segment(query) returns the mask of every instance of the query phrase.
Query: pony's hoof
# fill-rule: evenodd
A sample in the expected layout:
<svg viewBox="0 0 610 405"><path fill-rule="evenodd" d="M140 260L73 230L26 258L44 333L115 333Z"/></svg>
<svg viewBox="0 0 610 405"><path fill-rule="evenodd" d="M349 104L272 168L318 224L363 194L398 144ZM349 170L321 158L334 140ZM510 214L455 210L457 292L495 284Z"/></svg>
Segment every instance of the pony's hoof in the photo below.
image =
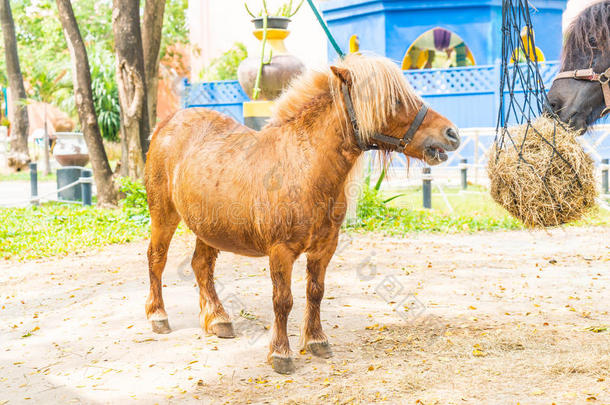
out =
<svg viewBox="0 0 610 405"><path fill-rule="evenodd" d="M321 358L327 359L332 357L333 355L329 342L313 342L308 344L307 345L307 350L314 355Z"/></svg>
<svg viewBox="0 0 610 405"><path fill-rule="evenodd" d="M159 334L167 334L171 332L171 329L169 325L168 319L163 319L165 320L155 320L151 321L152 329L153 332Z"/></svg>
<svg viewBox="0 0 610 405"><path fill-rule="evenodd" d="M274 371L280 374L292 374L295 370L293 359L291 357L287 357L271 356L272 367Z"/></svg>
<svg viewBox="0 0 610 405"><path fill-rule="evenodd" d="M234 338L235 336L234 330L231 322L220 322L211 326L211 330L213 334L220 338Z"/></svg>

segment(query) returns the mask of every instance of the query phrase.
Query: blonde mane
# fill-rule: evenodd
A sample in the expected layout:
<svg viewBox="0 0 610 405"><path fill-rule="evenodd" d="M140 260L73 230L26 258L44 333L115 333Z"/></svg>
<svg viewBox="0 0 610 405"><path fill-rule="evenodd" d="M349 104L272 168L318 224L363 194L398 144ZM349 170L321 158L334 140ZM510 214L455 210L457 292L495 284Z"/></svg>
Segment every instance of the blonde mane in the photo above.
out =
<svg viewBox="0 0 610 405"><path fill-rule="evenodd" d="M358 54L350 54L334 65L349 71L351 80L350 93L359 129L363 140L369 141L374 133L380 132L394 112L399 102L403 104L410 109L417 109L422 102L420 98L406 81L402 72L397 65L387 58L376 56L366 56ZM280 125L291 120L304 113L306 109L314 104L316 100L328 95L335 107L343 118L342 128L347 128L349 121L346 111L341 86L342 82L328 69L322 72L311 70L296 78L277 101L273 111L270 125Z"/></svg>

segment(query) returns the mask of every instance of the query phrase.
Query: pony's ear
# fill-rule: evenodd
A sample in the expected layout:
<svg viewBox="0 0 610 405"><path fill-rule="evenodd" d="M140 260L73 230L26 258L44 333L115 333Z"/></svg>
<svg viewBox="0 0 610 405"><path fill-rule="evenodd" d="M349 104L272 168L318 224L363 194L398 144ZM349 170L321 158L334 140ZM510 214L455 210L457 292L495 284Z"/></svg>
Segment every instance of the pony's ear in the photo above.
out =
<svg viewBox="0 0 610 405"><path fill-rule="evenodd" d="M352 82L351 74L349 70L347 69L335 66L330 66L330 68L334 75L338 77L341 81L349 86L351 86Z"/></svg>

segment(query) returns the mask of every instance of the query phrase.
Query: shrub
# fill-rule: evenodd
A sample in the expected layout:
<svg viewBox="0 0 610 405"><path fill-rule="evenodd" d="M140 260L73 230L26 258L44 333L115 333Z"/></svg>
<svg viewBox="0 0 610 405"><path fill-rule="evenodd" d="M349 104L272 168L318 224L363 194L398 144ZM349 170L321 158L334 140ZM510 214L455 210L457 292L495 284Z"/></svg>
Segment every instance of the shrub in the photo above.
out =
<svg viewBox="0 0 610 405"><path fill-rule="evenodd" d="M240 42L236 42L233 47L225 52L219 57L213 59L208 67L204 68L199 77L203 80L211 81L216 80L237 80L237 70L241 61L248 57L246 46Z"/></svg>
<svg viewBox="0 0 610 405"><path fill-rule="evenodd" d="M150 223L150 215L147 200L147 195L145 187L140 181L134 181L128 178L121 178L120 181L121 185L120 190L125 196L121 202L121 208L130 220L142 224L146 224Z"/></svg>

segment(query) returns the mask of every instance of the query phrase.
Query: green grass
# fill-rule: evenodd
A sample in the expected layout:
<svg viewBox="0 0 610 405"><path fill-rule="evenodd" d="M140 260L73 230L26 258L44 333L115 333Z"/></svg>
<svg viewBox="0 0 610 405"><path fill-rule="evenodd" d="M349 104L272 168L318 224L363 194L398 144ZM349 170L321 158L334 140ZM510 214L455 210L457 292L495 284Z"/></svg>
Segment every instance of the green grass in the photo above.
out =
<svg viewBox="0 0 610 405"><path fill-rule="evenodd" d="M140 183L123 180L121 188L126 195L119 209L109 209L52 203L24 208L0 208L0 257L9 260L28 260L85 251L110 244L131 242L149 237L149 217L145 191ZM444 190L453 209L451 213L437 189L433 191L433 210L422 209L421 188L412 188L390 193L379 192L366 186L358 206L358 218L356 222L347 226L347 231L375 231L396 235L412 232L438 232L449 233L523 229L521 223L492 201L485 189L473 187L471 191L484 191L481 193L463 193L455 189ZM610 212L601 210L590 213L582 220L566 226L588 226L595 225L610 226ZM406 194L387 202L382 202L399 193ZM181 226L178 232L182 232L186 229Z"/></svg>
<svg viewBox="0 0 610 405"><path fill-rule="evenodd" d="M22 171L13 173L5 173L7 174L0 173L0 181L30 181L30 174L29 170ZM56 181L56 176L55 172L51 172L49 175L43 176L40 171L38 174L38 181Z"/></svg>
<svg viewBox="0 0 610 405"><path fill-rule="evenodd" d="M469 192L462 192L457 189L443 189L449 203L453 210L452 212L437 188L433 189L432 198L432 209L422 209L422 187L416 187L390 192L382 192L366 186L358 207L358 218L356 222L349 225L347 229L370 231L379 231L390 234L404 234L410 232L441 232L448 233L523 229L523 225L493 201L485 189L481 187L469 187ZM599 209L593 211L581 220L564 226L610 226L610 212ZM387 203L382 202L398 194L405 194Z"/></svg>
<svg viewBox="0 0 610 405"><path fill-rule="evenodd" d="M43 205L39 207L34 206L25 208L0 208L0 258L9 259L26 260L54 256L59 256L74 252L80 252L104 245L116 243L124 243L145 238L149 235L148 221L136 215L131 215L126 211L118 209L106 209L53 203Z"/></svg>

